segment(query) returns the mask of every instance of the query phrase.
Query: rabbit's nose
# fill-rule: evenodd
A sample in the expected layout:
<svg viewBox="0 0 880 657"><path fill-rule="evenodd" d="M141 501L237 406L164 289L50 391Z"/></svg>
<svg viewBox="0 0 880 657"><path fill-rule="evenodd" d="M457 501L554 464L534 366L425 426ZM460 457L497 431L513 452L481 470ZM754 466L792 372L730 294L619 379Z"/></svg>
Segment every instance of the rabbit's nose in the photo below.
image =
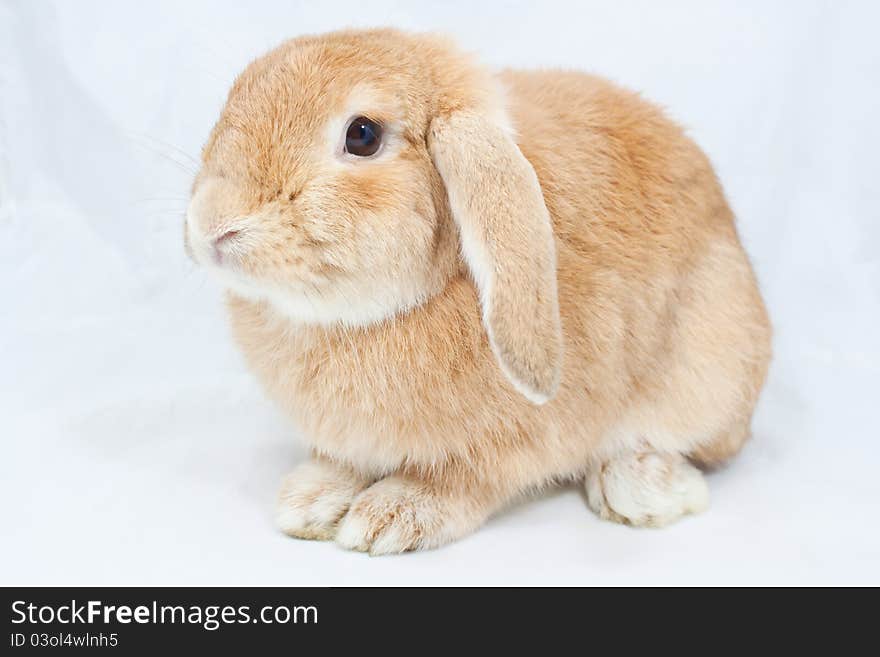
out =
<svg viewBox="0 0 880 657"><path fill-rule="evenodd" d="M242 231L235 229L229 229L216 237L211 241L214 259L218 264L222 264L224 257L235 251L235 243Z"/></svg>

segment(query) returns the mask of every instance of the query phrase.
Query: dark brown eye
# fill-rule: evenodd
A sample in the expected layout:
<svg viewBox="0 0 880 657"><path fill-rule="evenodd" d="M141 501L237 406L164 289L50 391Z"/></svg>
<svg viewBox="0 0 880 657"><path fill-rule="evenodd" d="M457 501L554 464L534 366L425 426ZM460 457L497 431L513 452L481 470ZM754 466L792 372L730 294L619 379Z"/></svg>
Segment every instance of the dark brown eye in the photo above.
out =
<svg viewBox="0 0 880 657"><path fill-rule="evenodd" d="M377 152L381 144L382 127L377 123L365 117L361 116L354 119L349 125L346 131L345 150L349 153L358 156L364 157L373 155Z"/></svg>

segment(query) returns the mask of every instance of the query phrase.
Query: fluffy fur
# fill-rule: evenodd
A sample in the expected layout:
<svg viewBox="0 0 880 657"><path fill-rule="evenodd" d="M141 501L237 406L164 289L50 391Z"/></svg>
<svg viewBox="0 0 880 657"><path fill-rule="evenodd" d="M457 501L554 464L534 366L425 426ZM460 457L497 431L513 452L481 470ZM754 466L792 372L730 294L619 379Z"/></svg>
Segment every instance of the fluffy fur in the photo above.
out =
<svg viewBox="0 0 880 657"><path fill-rule="evenodd" d="M640 525L660 525L707 506L706 481L688 460L714 466L741 449L770 358L770 326L752 271L737 237L733 217L709 163L697 146L652 104L597 77L571 72L488 72L441 38L381 30L344 32L289 41L249 66L240 76L206 145L187 217L186 234L193 256L226 284L234 336L266 390L294 419L313 450L314 462L302 465L284 483L278 518L287 534L335 540L345 547L384 554L438 546L474 530L499 508L528 491L562 479L584 480L590 506L605 518ZM363 114L385 126L384 145L373 158L353 158L342 149L346 123Z"/></svg>

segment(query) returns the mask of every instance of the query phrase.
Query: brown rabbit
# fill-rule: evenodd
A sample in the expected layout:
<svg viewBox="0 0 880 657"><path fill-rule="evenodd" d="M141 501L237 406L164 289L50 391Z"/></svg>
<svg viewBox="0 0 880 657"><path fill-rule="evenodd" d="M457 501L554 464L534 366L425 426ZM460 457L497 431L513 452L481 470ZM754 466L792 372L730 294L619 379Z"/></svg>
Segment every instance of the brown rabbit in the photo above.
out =
<svg viewBox="0 0 880 657"><path fill-rule="evenodd" d="M598 78L574 72L487 72L443 39L388 30L343 32L291 40L250 65L236 81L204 151L187 216L186 235L193 256L226 285L234 334L257 377L300 427L314 455L285 479L277 520L285 533L304 538L334 539L343 546L378 554L439 546L474 530L503 505L550 482L584 480L589 505L604 518L637 525L662 525L709 503L704 475L690 462L713 465L735 454L748 437L750 420L770 359L771 330L757 285L718 181L701 150L653 105Z"/></svg>

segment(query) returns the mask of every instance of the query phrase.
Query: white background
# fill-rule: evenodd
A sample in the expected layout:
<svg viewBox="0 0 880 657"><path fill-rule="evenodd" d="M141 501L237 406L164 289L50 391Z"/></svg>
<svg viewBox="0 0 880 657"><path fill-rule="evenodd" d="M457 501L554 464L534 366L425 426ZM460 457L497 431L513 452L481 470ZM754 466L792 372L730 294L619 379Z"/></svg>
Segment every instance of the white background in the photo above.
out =
<svg viewBox="0 0 880 657"><path fill-rule="evenodd" d="M64 2L2 2L0 11L0 584L421 584L880 583L880 432L877 422L880 393L880 170L880 60L878 4L870 2L435 2ZM776 358L754 423L755 439L731 467L710 476L711 510L663 530L636 530L597 520L574 487L510 509L472 536L439 551L374 559L326 544L291 540L273 530L272 515L278 479L305 455L288 421L264 400L229 339L218 290L185 258L181 244L182 216L194 163L236 72L268 47L297 34L368 24L445 31L494 66L583 68L606 75L664 104L710 154L737 213L744 242L753 258L776 328Z"/></svg>

